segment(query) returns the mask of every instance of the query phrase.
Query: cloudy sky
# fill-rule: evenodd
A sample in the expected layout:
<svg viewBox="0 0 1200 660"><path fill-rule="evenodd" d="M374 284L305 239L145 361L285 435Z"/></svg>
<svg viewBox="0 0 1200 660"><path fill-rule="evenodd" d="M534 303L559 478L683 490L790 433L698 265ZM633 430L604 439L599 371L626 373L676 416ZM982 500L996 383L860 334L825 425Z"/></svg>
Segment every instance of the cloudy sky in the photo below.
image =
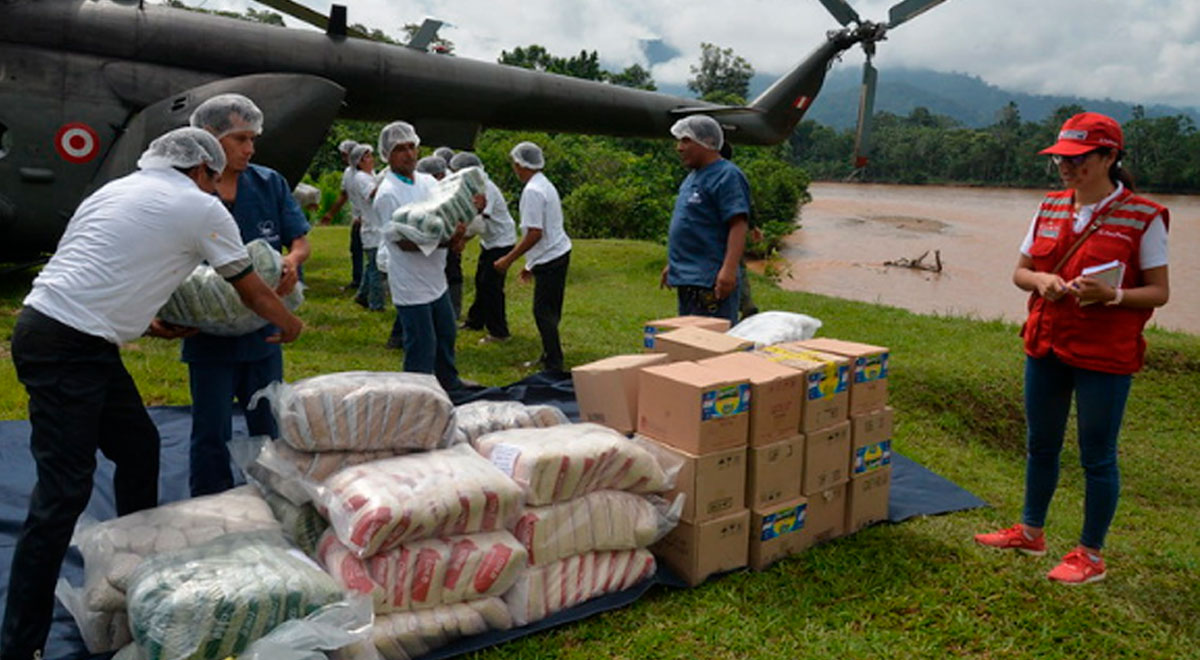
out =
<svg viewBox="0 0 1200 660"><path fill-rule="evenodd" d="M1200 108L1200 4L1194 0L949 0L897 29L879 47L876 63L884 77L888 67L920 67L972 74L1002 88L1032 93L1067 94L1142 103L1162 103ZM570 55L582 49L598 51L607 68L615 70L634 63L647 64L643 42L657 39L679 51L679 56L653 66L652 73L658 83L685 83L689 66L697 62L701 41L732 48L762 73L781 74L801 59L839 25L815 0L345 0L351 23L363 23L399 37L401 25L432 17L451 23L441 34L455 43L458 55L493 62L502 50L537 42L555 54ZM863 19L885 20L892 1L849 0ZM208 8L244 8L248 0L187 0ZM861 51L853 51L838 65L859 68ZM307 6L327 12L329 0L307 0Z"/></svg>

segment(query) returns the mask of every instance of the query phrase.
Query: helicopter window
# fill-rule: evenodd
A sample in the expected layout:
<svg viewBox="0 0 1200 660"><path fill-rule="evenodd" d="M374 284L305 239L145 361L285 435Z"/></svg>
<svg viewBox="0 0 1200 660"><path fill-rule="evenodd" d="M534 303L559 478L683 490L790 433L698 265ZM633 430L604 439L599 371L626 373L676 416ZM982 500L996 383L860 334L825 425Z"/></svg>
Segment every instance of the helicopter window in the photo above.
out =
<svg viewBox="0 0 1200 660"><path fill-rule="evenodd" d="M2 122L0 122L0 158L4 158L9 152L11 139L8 133L6 125Z"/></svg>

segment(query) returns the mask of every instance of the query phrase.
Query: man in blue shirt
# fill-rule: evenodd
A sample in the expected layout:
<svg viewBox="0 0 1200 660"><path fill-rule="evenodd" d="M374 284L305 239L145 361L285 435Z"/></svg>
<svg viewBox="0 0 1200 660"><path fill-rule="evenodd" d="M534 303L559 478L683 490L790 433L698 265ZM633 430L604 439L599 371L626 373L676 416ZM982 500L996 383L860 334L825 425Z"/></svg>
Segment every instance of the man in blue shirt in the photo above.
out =
<svg viewBox="0 0 1200 660"><path fill-rule="evenodd" d="M192 406L192 423L190 457L190 486L193 497L223 491L233 486L228 443L232 436L232 404L235 396L244 409L254 393L283 376L281 347L265 340L279 331L271 324L258 331L237 337L221 337L202 333L184 340L181 359L188 364ZM262 131L263 114L251 100L239 94L223 94L203 102L191 115L192 126L206 129L219 139L227 158L227 165L217 187L217 194L233 216L245 243L261 237L279 251L287 248L277 294L287 295L299 282L300 267L311 251L306 236L310 228L304 214L291 195L289 184L277 171L248 162L254 152L254 140ZM275 423L268 405L244 412L249 435L276 435Z"/></svg>
<svg viewBox="0 0 1200 660"><path fill-rule="evenodd" d="M671 128L682 163L691 171L680 186L669 229L668 244L668 264L662 271L661 285L676 288L679 315L698 315L725 318L736 324L739 310L738 269L744 248L751 203L747 178L737 166L721 157L720 150L724 142L722 129L717 121L705 115L693 115L677 121Z"/></svg>

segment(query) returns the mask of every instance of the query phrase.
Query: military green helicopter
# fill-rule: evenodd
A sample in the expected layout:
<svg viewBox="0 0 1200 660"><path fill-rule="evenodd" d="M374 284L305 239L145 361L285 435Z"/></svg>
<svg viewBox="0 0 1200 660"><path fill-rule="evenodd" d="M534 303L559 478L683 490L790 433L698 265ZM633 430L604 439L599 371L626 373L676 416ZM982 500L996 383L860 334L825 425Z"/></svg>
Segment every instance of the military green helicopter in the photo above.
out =
<svg viewBox="0 0 1200 660"><path fill-rule="evenodd" d="M302 175L335 118L412 121L427 142L469 148L483 128L526 129L626 136L663 137L674 120L690 114L707 113L719 119L733 143L774 144L788 138L818 93L834 58L858 43L868 52L860 106L859 159L865 158L876 74L869 58L888 31L945 0L904 0L892 7L885 24L862 20L845 0L820 0L844 28L828 32L826 41L748 105L734 107L429 52L430 24L405 47L358 38L347 29L346 8L335 4L328 18L284 0L267 3L323 27L324 33L254 23L127 0L0 0L0 263L35 260L52 250L81 198L104 183L133 170L138 156L155 136L185 123L195 105L216 94L236 91L253 99L264 110L268 128L257 144L256 161L277 168L294 185Z"/></svg>

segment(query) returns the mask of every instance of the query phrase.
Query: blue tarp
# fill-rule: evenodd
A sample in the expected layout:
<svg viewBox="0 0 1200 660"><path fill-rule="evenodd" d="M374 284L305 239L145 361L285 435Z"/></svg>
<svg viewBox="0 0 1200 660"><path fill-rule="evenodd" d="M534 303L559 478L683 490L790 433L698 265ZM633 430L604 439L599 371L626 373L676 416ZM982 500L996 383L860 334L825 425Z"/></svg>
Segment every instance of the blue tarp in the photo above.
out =
<svg viewBox="0 0 1200 660"><path fill-rule="evenodd" d="M0 463L4 470L0 482L0 602L0 616L5 602L13 549L26 512L35 477L35 465L29 451L29 423L25 421L0 421ZM986 506L980 498L900 454L894 453L888 521L896 523L918 515L932 515ZM458 641L427 656L424 660L435 660L473 651L632 603L657 583L680 588L684 583L662 568L654 578L629 590L601 597L523 628L489 633ZM150 407L149 414L159 429L162 440L159 493L162 504L187 498L190 415L189 407ZM529 404L546 403L556 405L573 420L579 418L570 376L539 374L507 387L475 390L460 397L456 404L478 399L519 400ZM46 651L46 660L78 660L109 657L88 655L71 616L56 602L55 619ZM93 492L86 514L100 521L116 516L112 485L113 464L98 454L98 468ZM64 564L61 575L76 585L83 583L82 557L72 548ZM239 414L234 419L234 437L246 437L244 421Z"/></svg>

